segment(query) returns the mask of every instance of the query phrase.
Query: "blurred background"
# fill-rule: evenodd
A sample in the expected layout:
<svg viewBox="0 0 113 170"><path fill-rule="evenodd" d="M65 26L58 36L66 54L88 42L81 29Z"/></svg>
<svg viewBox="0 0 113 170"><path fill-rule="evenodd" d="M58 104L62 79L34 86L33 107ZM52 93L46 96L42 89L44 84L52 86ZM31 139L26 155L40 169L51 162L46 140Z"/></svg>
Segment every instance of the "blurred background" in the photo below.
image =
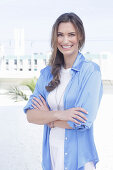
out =
<svg viewBox="0 0 113 170"><path fill-rule="evenodd" d="M51 38L51 29L57 17L63 13L68 12L74 12L81 18L84 24L86 35L86 41L82 52L86 58L95 62L99 65L101 69L104 92L102 100L95 123L95 141L99 155L100 161L97 165L97 170L113 170L113 166L112 162L113 156L113 148L112 144L113 138L113 113L112 109L113 95L113 0L84 0L78 0L80 1L72 0L69 1L65 0L54 0L56 1L48 0L0 0L0 135L1 133L0 142L0 170L41 170L41 154L42 140L43 126L29 124L26 119L26 115L23 113L23 109L30 95L33 91L41 69L47 65L51 52L50 42Z"/></svg>

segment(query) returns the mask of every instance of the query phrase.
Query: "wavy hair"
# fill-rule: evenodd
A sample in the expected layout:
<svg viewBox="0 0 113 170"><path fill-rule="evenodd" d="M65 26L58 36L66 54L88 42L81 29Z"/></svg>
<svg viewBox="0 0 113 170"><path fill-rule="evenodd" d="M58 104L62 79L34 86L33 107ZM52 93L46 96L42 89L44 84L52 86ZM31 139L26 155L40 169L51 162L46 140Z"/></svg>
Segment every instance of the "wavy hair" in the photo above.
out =
<svg viewBox="0 0 113 170"><path fill-rule="evenodd" d="M83 23L81 19L74 13L65 13L63 14L57 18L57 19L52 28L51 40L51 44L52 52L49 62L49 66L50 65L52 69L51 70L52 76L53 74L53 78L49 83L47 87L46 85L46 90L49 92L55 89L60 83L60 74L61 66L65 65L64 64L64 59L63 55L59 50L57 47L57 36L58 28L60 23L64 23L71 22L77 31L77 35L79 35L81 37L78 43L78 48L80 51L83 47L85 42L85 33Z"/></svg>

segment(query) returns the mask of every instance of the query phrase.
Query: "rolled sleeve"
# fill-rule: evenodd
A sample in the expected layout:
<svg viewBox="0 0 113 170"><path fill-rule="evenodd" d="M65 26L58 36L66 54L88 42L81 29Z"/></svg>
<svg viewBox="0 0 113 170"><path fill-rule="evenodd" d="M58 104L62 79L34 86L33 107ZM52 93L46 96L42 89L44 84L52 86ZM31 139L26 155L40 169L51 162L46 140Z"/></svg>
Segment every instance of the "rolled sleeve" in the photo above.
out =
<svg viewBox="0 0 113 170"><path fill-rule="evenodd" d="M39 98L39 95L42 95L43 97L43 86L42 88L44 81L43 80L43 76L42 71L41 69L40 75L37 81L34 92L33 93L30 97L26 105L23 110L24 110L24 113L28 112L26 111L30 109L34 109L32 105L34 103L32 101L33 97Z"/></svg>
<svg viewBox="0 0 113 170"><path fill-rule="evenodd" d="M91 74L88 79L84 86L84 87L81 88L79 93L75 107L81 107L85 109L87 112L88 110L88 114L86 114L82 112L87 118L87 119L86 123L82 123L82 121L80 125L79 125L71 121L68 121L68 124L74 129L78 130L82 130L89 129L92 125L96 117L97 113L99 107L103 92L103 87L101 79L101 74L99 70L97 70L92 73Z"/></svg>

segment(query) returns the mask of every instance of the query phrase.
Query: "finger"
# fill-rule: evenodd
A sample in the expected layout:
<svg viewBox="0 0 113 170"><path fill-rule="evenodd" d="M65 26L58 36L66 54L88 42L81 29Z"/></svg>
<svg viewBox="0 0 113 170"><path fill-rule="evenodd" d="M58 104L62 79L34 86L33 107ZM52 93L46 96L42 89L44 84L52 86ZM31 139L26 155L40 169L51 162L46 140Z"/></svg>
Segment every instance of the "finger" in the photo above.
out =
<svg viewBox="0 0 113 170"><path fill-rule="evenodd" d="M37 97L33 97L33 99L34 99L38 102L37 98L38 99Z"/></svg>
<svg viewBox="0 0 113 170"><path fill-rule="evenodd" d="M41 108L40 104L36 102L36 101L32 99L32 101L40 110Z"/></svg>
<svg viewBox="0 0 113 170"><path fill-rule="evenodd" d="M32 105L34 109L38 109L39 110L38 106L37 108L33 103Z"/></svg>
<svg viewBox="0 0 113 170"><path fill-rule="evenodd" d="M46 105L46 101L44 99L40 94L39 96L41 99L44 105Z"/></svg>
<svg viewBox="0 0 113 170"><path fill-rule="evenodd" d="M78 107L76 107L75 110L84 112L84 113L88 114L88 110L87 112L84 108Z"/></svg>
<svg viewBox="0 0 113 170"><path fill-rule="evenodd" d="M75 119L73 118L72 118L69 120L77 124L81 125L81 123Z"/></svg>
<svg viewBox="0 0 113 170"><path fill-rule="evenodd" d="M80 107L76 107L75 110L83 112L87 114L89 113L85 110L85 109Z"/></svg>
<svg viewBox="0 0 113 170"><path fill-rule="evenodd" d="M79 116L77 115L72 116L77 119L78 120L79 120L84 123L86 123L86 121Z"/></svg>
<svg viewBox="0 0 113 170"><path fill-rule="evenodd" d="M32 99L35 99L37 103L38 102L40 105L41 107L43 104L41 100L35 97Z"/></svg>
<svg viewBox="0 0 113 170"><path fill-rule="evenodd" d="M78 115L84 119L87 120L86 116L82 113L78 111L75 111L75 114Z"/></svg>

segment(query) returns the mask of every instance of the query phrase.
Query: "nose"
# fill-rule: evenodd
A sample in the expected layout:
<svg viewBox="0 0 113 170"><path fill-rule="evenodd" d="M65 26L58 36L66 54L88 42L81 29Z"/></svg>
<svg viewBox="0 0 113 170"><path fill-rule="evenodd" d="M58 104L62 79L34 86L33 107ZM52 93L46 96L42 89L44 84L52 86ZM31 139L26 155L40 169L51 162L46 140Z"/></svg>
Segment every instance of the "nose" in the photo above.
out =
<svg viewBox="0 0 113 170"><path fill-rule="evenodd" d="M69 40L67 36L64 36L63 40L63 44L64 42L65 44L69 42Z"/></svg>

